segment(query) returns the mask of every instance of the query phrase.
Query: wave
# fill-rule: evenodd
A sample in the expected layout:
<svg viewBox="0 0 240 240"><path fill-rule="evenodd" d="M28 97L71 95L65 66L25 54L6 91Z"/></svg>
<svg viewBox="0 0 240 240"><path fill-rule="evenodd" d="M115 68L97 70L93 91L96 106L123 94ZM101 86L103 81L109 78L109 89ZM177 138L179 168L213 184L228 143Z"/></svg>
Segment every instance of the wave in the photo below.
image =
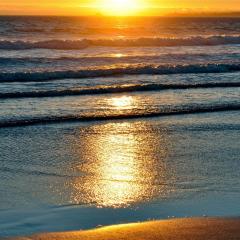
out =
<svg viewBox="0 0 240 240"><path fill-rule="evenodd" d="M240 104L230 104L208 105L204 105L182 106L179 108L165 109L157 111L148 111L136 113L129 114L109 115L83 115L77 116L73 115L63 116L49 116L29 119L9 120L4 120L0 121L0 128L25 126L41 124L61 123L68 122L91 121L114 120L129 119L144 118L166 116L175 115L190 114L205 113L210 112L233 111L240 110Z"/></svg>
<svg viewBox="0 0 240 240"><path fill-rule="evenodd" d="M218 58L220 59L225 58L230 58L235 59L240 58L240 53L229 53L225 52L220 54L216 53L215 54L201 53L174 53L164 54L166 53L155 55L147 55L125 56L118 57L114 56L83 56L79 57L71 56L49 57L0 57L0 64L4 65L9 64L24 64L28 63L39 64L45 64L62 62L65 63L66 61L73 62L99 61L104 62L112 62L110 63L125 61L152 61L150 60L159 61L165 60L192 59L214 59Z"/></svg>
<svg viewBox="0 0 240 240"><path fill-rule="evenodd" d="M51 172L49 173L50 172L45 172L38 170L30 170L18 168L2 167L1 165L0 170L0 171L5 172L9 172L14 174L18 173L19 174L35 175L42 176L46 176L63 177L69 177L69 175L63 175Z"/></svg>
<svg viewBox="0 0 240 240"><path fill-rule="evenodd" d="M42 91L20 92L14 92L0 93L0 99L17 98L33 98L52 97L71 96L84 95L107 94L134 92L149 91L167 90L182 89L186 89L209 88L217 88L236 87L240 87L240 82L209 82L207 83L185 84L128 84L122 85L104 86L100 86L85 88L80 88L68 89L58 90Z"/></svg>
<svg viewBox="0 0 240 240"><path fill-rule="evenodd" d="M217 35L213 36L205 36L207 37L198 36L183 38L147 38L121 39L93 39L71 40L52 40L31 42L29 41L12 41L4 40L0 41L0 49L14 50L35 49L60 49L65 50L82 49L95 46L110 47L130 47L157 46L161 47L178 46L190 46L221 45L236 44L240 44L240 35Z"/></svg>
<svg viewBox="0 0 240 240"><path fill-rule="evenodd" d="M26 72L16 72L12 73L6 72L0 72L0 82L24 82L47 81L61 79L72 78L77 79L84 78L105 77L117 75L140 75L144 74L146 75L153 74L157 75L172 74L177 74L212 73L220 73L229 72L240 71L240 64L214 64L195 64L173 65L165 64L159 65L151 65L137 64L133 65L129 64L120 66L117 66L98 68L82 69L74 71L75 70L60 71Z"/></svg>

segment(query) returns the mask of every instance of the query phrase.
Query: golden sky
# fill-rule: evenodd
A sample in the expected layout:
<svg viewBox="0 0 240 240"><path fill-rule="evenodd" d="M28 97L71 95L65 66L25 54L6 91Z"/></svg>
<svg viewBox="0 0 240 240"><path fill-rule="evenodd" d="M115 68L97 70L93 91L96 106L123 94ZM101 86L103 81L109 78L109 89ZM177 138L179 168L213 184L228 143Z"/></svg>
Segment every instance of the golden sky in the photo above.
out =
<svg viewBox="0 0 240 240"><path fill-rule="evenodd" d="M240 11L240 0L67 0L42 0L38 1L34 0L0 0L0 15L8 14L15 15L87 15L95 15L97 14L110 15L161 15L170 12L203 12L236 11Z"/></svg>

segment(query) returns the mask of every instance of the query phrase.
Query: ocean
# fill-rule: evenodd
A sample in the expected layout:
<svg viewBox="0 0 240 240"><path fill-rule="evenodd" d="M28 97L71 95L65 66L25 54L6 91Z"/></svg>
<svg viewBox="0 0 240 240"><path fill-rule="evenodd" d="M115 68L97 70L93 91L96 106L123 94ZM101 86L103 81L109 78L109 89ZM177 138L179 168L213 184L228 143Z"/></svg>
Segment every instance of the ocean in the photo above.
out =
<svg viewBox="0 0 240 240"><path fill-rule="evenodd" d="M0 17L0 237L26 235L41 232L87 229L105 225L179 217L204 216L223 216L240 217L240 158L240 18L108 17Z"/></svg>

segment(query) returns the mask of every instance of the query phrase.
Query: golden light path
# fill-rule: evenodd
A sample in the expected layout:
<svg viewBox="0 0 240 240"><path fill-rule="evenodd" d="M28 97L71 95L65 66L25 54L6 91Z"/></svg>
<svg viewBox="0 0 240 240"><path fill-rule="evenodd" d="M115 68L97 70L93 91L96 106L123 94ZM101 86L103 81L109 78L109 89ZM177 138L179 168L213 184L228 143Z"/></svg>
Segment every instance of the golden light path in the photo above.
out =
<svg viewBox="0 0 240 240"><path fill-rule="evenodd" d="M119 108L121 109L125 107L131 108L130 107L134 106L134 101L133 97L129 96L123 96L121 97L115 97L110 99L109 101L110 105L112 105L117 108L119 109Z"/></svg>
<svg viewBox="0 0 240 240"><path fill-rule="evenodd" d="M74 170L81 173L82 176L74 178L74 180L68 183L68 188L71 192L71 203L85 203L94 204L99 207L126 207L136 203L149 200L158 195L164 197L168 195L171 189L168 183L172 181L173 173L172 169L166 166L166 161L169 150L169 140L165 133L153 131L150 125L143 121L138 122L124 121L93 125L86 128L80 132L79 140L76 140L72 147L75 153L79 158L79 163L73 166ZM124 96L109 98L108 104L119 111L126 108L130 108L137 104L132 96Z"/></svg>
<svg viewBox="0 0 240 240"><path fill-rule="evenodd" d="M71 199L73 203L85 202L90 204L93 203L100 207L125 207L138 202L151 199L156 194L160 192L164 195L168 192L165 185L165 180L166 172L164 162L156 162L156 155L160 154L159 158L164 158L167 153L164 147L165 143L162 144L163 149L157 153L154 151L154 135L150 134L148 139L144 133L147 130L144 125L137 126L144 132L140 134L134 131L133 127L138 127L131 123L123 122L125 123L114 123L93 127L98 134L93 134L86 139L85 142L81 142L81 146L80 155L86 154L88 158L86 162L82 163L75 167L80 171L84 173L85 177L76 178L71 184ZM162 183L158 185L154 185L159 176Z"/></svg>
<svg viewBox="0 0 240 240"><path fill-rule="evenodd" d="M76 177L68 178L66 183L61 188L58 192L62 195L68 198L68 201L74 204L92 204L98 207L110 207L115 208L131 206L138 203L147 201L152 199L156 196L166 197L173 190L172 184L174 177L174 171L168 165L167 158L169 151L169 142L168 135L163 132L154 130L151 125L144 121L122 121L99 124L94 124L79 128L78 132L68 139L69 145L69 152L75 158L74 162L70 162L67 168L76 173ZM120 111L127 108L129 109L138 103L133 96L127 96L123 95L118 97L109 97L107 104L115 110Z"/></svg>

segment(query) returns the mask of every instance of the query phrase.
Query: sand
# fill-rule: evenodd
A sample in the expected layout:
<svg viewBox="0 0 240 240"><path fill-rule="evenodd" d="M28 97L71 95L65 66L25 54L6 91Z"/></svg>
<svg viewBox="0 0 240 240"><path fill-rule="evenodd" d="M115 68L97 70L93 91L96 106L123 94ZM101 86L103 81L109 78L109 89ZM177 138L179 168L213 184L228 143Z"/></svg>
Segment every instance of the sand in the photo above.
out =
<svg viewBox="0 0 240 240"><path fill-rule="evenodd" d="M240 239L240 218L232 219L224 218L185 218L183 219L176 219L156 221L118 225L99 228L92 230L57 233L50 233L34 235L29 237L15 238L15 240L47 240L51 239L62 240L125 240L188 240L235 240Z"/></svg>

